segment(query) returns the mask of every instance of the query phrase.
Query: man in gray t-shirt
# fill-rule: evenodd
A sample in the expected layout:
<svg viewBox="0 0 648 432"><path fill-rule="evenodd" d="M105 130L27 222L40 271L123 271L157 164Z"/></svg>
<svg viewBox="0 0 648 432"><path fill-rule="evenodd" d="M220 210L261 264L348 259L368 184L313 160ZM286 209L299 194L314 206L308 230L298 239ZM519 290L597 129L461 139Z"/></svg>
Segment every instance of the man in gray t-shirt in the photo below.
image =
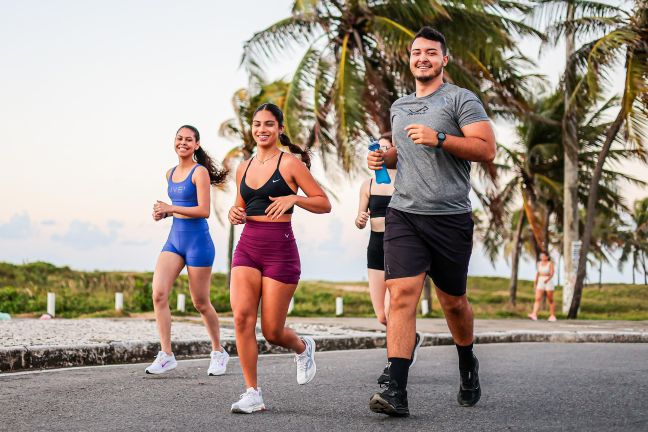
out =
<svg viewBox="0 0 648 432"><path fill-rule="evenodd" d="M383 164L398 171L394 184L395 189L386 217L384 244L386 284L391 296L387 333L389 387L382 392L374 394L369 402L372 411L395 416L409 416L406 390L409 367L412 363L413 351L419 344L415 335L416 311L426 273L435 281L437 295L459 354L460 387L457 399L461 406L474 406L481 397L481 389L478 374L479 364L473 352L473 315L466 296L467 271L472 249L473 223L469 198L471 161L490 162L495 158L495 140L493 131L483 106L477 96L469 91L443 81L443 70L448 61L444 36L432 28L424 27L415 36L410 45L410 69L416 80L416 92L398 100L390 107L394 150L370 152L368 156L369 169L379 169Z"/></svg>

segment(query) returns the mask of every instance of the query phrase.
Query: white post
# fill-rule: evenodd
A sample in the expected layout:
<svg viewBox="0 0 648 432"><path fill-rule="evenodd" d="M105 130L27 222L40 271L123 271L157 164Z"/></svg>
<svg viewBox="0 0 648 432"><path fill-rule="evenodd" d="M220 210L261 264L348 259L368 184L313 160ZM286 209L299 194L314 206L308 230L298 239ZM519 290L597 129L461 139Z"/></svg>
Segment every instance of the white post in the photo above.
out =
<svg viewBox="0 0 648 432"><path fill-rule="evenodd" d="M427 299L423 299L421 302L421 309L422 315L426 316L427 315L429 314L429 304Z"/></svg>
<svg viewBox="0 0 648 432"><path fill-rule="evenodd" d="M55 315L55 293L52 293L48 292L47 297L47 312L50 316L54 317Z"/></svg>
<svg viewBox="0 0 648 432"><path fill-rule="evenodd" d="M336 300L336 316L340 316L343 315L343 298L341 297L337 297Z"/></svg>
<svg viewBox="0 0 648 432"><path fill-rule="evenodd" d="M582 245L582 241L578 240L572 242L572 252L573 272L569 274L565 273L565 280L563 288L563 302L562 309L564 314L568 313L570 308L574 292L574 288L576 276L577 269L579 264L580 250Z"/></svg>
<svg viewBox="0 0 648 432"><path fill-rule="evenodd" d="M181 312L185 312L185 299L186 299L184 294L178 294L177 299L177 310Z"/></svg>
<svg viewBox="0 0 648 432"><path fill-rule="evenodd" d="M292 297L290 301L288 310L288 314L292 313L292 312L294 308L294 297Z"/></svg>
<svg viewBox="0 0 648 432"><path fill-rule="evenodd" d="M124 298L123 293L117 292L119 293L115 293L115 310L118 311L122 311L123 309L123 302Z"/></svg>

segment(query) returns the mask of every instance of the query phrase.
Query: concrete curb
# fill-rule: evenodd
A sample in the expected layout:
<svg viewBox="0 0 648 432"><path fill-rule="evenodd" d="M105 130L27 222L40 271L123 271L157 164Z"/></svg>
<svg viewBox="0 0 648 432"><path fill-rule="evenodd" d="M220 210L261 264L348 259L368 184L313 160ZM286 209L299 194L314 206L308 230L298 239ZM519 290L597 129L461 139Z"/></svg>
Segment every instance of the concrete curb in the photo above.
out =
<svg viewBox="0 0 648 432"><path fill-rule="evenodd" d="M94 344L61 346L17 346L0 348L0 371L12 371L128 363L148 362L155 358L159 349L159 342L111 342ZM648 343L648 332L604 332L599 331L553 332L509 331L476 334L476 344L535 342L570 343ZM315 336L318 351L326 351L382 348L386 348L386 339L383 333L352 336ZM177 358L182 359L208 356L211 351L211 344L209 340L198 339L173 342L173 348ZM453 340L448 332L438 334L426 334L422 346L453 345ZM263 339L258 339L259 354L288 353L286 349L269 344ZM224 348L232 355L236 355L235 341L230 338L222 341Z"/></svg>

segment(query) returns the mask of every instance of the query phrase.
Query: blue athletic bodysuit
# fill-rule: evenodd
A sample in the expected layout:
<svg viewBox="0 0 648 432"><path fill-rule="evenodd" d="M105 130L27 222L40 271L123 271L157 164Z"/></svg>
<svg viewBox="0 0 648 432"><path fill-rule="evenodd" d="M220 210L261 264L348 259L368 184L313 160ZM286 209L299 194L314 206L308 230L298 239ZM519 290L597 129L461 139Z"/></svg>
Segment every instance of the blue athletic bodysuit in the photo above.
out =
<svg viewBox="0 0 648 432"><path fill-rule="evenodd" d="M187 266L198 267L212 267L214 260L215 250L206 218L196 218L186 219L174 217L172 226L167 241L161 251L173 252L183 258ZM173 168L168 179L168 195L173 205L187 207L194 207L198 205L196 185L192 183L192 175L199 164L196 164L183 181L175 183L172 179L176 167Z"/></svg>

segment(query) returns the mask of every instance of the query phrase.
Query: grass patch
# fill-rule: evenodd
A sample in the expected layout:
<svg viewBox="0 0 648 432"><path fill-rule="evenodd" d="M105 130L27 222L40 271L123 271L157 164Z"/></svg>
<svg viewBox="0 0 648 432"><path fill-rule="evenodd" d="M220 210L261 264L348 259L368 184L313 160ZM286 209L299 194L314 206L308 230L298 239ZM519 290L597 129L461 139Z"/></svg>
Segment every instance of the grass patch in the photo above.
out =
<svg viewBox="0 0 648 432"><path fill-rule="evenodd" d="M152 311L152 273L112 272L79 272L66 267L58 267L42 261L23 265L0 263L0 311L12 314L40 314L45 312L47 292L54 292L57 296L57 316L69 318L78 317L120 317L135 313ZM367 282L348 282L302 281L295 294L295 307L291 316L335 316L335 297L344 297L344 316L357 317L374 317L368 292L347 291L344 287L367 287ZM599 289L595 286L587 286L584 292L579 319L629 320L648 320L648 285L608 284ZM468 277L468 296L477 318L525 318L530 311L534 300L533 285L531 281L520 281L518 285L517 306L511 306L508 302L508 279L495 277ZM225 274L216 273L212 276L211 299L218 313L230 314L231 310L229 302L229 291L225 286ZM187 277L180 275L168 300L174 309L178 293L186 294L187 313L173 312L175 316L198 316L191 303ZM124 292L124 312L114 312L114 296L116 292ZM432 310L426 317L443 317L438 301L433 294ZM556 289L557 312L561 310L562 290ZM540 318L548 318L546 307L540 314Z"/></svg>

